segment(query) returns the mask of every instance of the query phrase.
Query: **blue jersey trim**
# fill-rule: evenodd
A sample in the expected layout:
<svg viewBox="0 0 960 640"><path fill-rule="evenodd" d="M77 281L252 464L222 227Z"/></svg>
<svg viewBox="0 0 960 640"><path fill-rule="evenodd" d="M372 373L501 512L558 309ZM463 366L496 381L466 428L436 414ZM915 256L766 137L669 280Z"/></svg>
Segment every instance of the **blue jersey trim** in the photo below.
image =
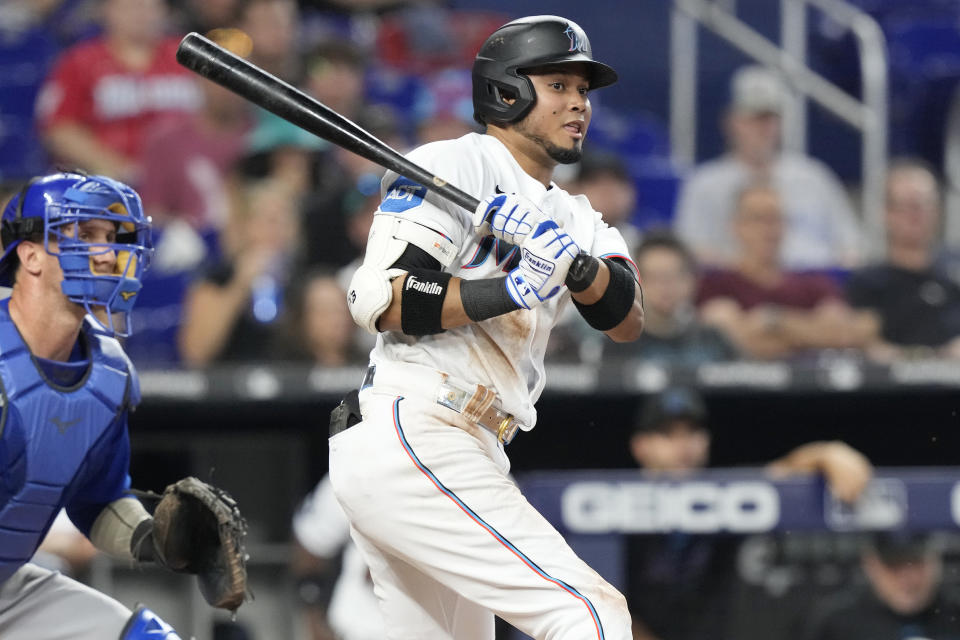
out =
<svg viewBox="0 0 960 640"><path fill-rule="evenodd" d="M396 398L393 404L393 416L396 432L403 447L417 468L430 480L432 484L452 501L469 517L476 523L482 527L502 545L542 578L558 586L583 602L587 607L596 627L598 640L605 638L599 616L590 600L581 594L573 587L560 580L549 575L527 556L518 549L494 528L487 523L452 491L443 485L441 481L418 458L407 440L400 423L399 412L399 404L403 397Z"/></svg>
<svg viewBox="0 0 960 640"><path fill-rule="evenodd" d="M632 270L634 278L638 281L640 280L639 275L639 271L633 260L627 255L615 253L608 253L600 256L600 258L617 259L623 260Z"/></svg>

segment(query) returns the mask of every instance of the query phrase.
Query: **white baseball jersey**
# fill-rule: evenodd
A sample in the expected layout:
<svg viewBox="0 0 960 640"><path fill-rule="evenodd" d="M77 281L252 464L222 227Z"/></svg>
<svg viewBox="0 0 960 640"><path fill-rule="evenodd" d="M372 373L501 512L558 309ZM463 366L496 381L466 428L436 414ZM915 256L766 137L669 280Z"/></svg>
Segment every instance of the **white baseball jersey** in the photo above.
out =
<svg viewBox="0 0 960 640"><path fill-rule="evenodd" d="M534 404L544 388L544 357L549 333L571 298L567 289L532 310L521 310L430 336L415 338L396 332L381 333L371 356L371 363L398 362L422 365L443 371L466 385L479 384L495 389L503 409L516 417L527 431L537 422ZM605 224L584 195L573 196L552 183L549 189L523 171L507 148L495 137L472 132L456 140L440 141L419 147L408 155L409 159L458 188L481 199L497 192L522 194L534 202L569 234L583 251L597 257L622 257L630 263L626 244L618 230ZM519 260L518 249L491 237L481 238L474 233L470 213L395 173L387 172L382 183L383 202L375 215L397 215L431 228L449 238L460 251L447 271L465 280L504 276Z"/></svg>
<svg viewBox="0 0 960 640"><path fill-rule="evenodd" d="M509 476L509 460L498 436L442 402L439 392L446 383L475 390L471 404L486 399L486 387L495 390L502 408L531 428L536 418L534 403L544 387L543 358L548 335L570 298L566 290L542 304L432 336L413 337L397 332L381 333L371 355L376 375L358 394L363 421L329 438L330 477L334 492L350 521L351 534L371 572L389 640L493 640L495 614L534 638L560 640L627 640L633 635L624 597L576 555L559 534L525 498ZM471 133L459 139L429 144L409 154L413 161L479 199L499 191L520 193L534 201L572 236L580 248L596 256L626 256L626 245L618 232L606 226L584 198L571 196L553 184L549 189L525 173L497 138ZM448 272L465 279L502 277L518 259L515 247L474 235L470 213L442 200L410 181L389 172L383 182L384 199L376 215L403 217L444 235L452 244L445 253L443 238L435 237ZM367 246L385 246L384 238L372 235ZM374 224L374 234L400 227Z"/></svg>

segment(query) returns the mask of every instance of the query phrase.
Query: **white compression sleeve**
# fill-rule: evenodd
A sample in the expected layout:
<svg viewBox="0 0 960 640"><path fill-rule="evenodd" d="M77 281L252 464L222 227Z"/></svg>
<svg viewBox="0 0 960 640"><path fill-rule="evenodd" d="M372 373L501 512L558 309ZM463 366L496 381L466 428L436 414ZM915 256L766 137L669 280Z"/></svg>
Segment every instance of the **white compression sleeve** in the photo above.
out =
<svg viewBox="0 0 960 640"><path fill-rule="evenodd" d="M140 501L132 497L123 497L109 504L100 514L95 521L91 530L90 539L94 546L112 556L123 559L133 560L131 549L131 538L134 531L140 523L151 517Z"/></svg>

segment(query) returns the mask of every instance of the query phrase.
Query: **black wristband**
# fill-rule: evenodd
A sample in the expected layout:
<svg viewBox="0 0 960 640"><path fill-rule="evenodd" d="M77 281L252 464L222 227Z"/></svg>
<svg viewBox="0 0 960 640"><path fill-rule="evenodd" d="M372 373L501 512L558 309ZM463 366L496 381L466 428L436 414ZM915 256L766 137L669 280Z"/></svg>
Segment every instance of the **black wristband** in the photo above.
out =
<svg viewBox="0 0 960 640"><path fill-rule="evenodd" d="M142 520L136 527L131 535L130 546L131 553L134 559L141 562L149 562L156 561L156 555L153 542L153 535L154 521L152 517Z"/></svg>
<svg viewBox="0 0 960 640"><path fill-rule="evenodd" d="M565 284L571 293L578 293L587 289L595 280L599 270L600 259L581 253L572 262L565 280Z"/></svg>
<svg viewBox="0 0 960 640"><path fill-rule="evenodd" d="M607 266L610 273L610 277L605 292L594 304L586 305L580 303L574 299L574 304L582 316L591 327L600 331L607 331L619 325L629 313L634 303L636 282L627 268L611 260L602 259Z"/></svg>
<svg viewBox="0 0 960 640"><path fill-rule="evenodd" d="M402 287L401 310L401 329L404 334L414 336L431 335L444 332L441 321L443 303L452 274L428 269L413 268L409 270Z"/></svg>
<svg viewBox="0 0 960 640"><path fill-rule="evenodd" d="M505 285L504 278L486 278L474 280L462 280L460 284L461 303L466 314L473 322L477 322L505 314L521 308L509 295Z"/></svg>

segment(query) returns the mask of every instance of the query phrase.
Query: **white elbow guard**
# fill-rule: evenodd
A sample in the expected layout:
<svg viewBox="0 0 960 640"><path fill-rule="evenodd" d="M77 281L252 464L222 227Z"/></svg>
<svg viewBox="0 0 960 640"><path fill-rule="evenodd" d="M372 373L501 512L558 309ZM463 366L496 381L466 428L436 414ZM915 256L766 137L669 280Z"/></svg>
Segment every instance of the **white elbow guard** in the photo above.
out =
<svg viewBox="0 0 960 640"><path fill-rule="evenodd" d="M347 293L348 304L352 317L357 324L372 334L378 333L376 322L392 301L391 280L405 271L391 268L410 243L418 247L439 261L443 267L449 266L457 255L458 249L447 237L423 225L394 216L377 212L375 216L368 239L363 265L354 274Z"/></svg>
<svg viewBox="0 0 960 640"><path fill-rule="evenodd" d="M392 301L392 292L391 279L403 271L395 270L386 271L364 264L355 271L350 283L347 298L350 312L355 322L361 327L372 334L378 333L376 322Z"/></svg>

